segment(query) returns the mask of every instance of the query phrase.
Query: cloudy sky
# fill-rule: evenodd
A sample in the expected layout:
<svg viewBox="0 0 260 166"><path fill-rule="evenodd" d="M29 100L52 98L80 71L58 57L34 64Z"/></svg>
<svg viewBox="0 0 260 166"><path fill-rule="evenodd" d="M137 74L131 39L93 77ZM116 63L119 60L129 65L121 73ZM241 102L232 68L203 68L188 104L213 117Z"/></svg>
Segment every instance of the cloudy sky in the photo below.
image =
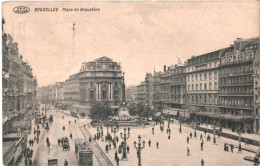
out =
<svg viewBox="0 0 260 166"><path fill-rule="evenodd" d="M39 86L43 86L57 82L66 80L70 75L79 71L82 62L87 62L103 56L106 56L116 61L121 63L123 71L126 72L126 86L139 84L144 78L146 72L160 71L163 70L163 65L171 65L177 63L176 56L180 57L183 62L194 55L199 55L229 46L237 38L249 38L259 36L259 6L257 1L253 2L75 2L71 3L67 2L8 2L3 5L3 15L6 23L3 30L14 37L14 41L18 43L19 51L30 64L38 80ZM25 14L17 14L13 12L13 8L17 6L26 6L30 8L30 12ZM63 8L93 8L100 8L100 11L62 11ZM58 8L58 12L35 12L35 8ZM73 51L73 23L75 23L74 54Z"/></svg>

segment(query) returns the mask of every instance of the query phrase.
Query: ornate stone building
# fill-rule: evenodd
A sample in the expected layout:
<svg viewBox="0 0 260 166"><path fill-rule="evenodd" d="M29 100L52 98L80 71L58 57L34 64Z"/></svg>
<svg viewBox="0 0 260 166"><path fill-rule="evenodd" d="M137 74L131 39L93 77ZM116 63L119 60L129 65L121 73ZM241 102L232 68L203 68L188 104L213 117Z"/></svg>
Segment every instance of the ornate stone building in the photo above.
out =
<svg viewBox="0 0 260 166"><path fill-rule="evenodd" d="M219 76L219 108L223 118L224 127L232 128L233 130L240 129L252 132L254 127L256 132L258 132L259 124L258 104L255 102L257 97L257 91L253 88L258 86L253 84L258 84L257 77L258 79L259 74L256 69L259 68L259 38L247 39L240 39L238 38L231 47L224 49L220 57Z"/></svg>
<svg viewBox="0 0 260 166"><path fill-rule="evenodd" d="M77 73L77 77L79 81L79 105L90 107L92 102L98 101L105 102L110 104L112 108L118 108L123 100L123 75L120 63L115 62L111 59L107 57L102 57L90 62L83 62L79 73Z"/></svg>

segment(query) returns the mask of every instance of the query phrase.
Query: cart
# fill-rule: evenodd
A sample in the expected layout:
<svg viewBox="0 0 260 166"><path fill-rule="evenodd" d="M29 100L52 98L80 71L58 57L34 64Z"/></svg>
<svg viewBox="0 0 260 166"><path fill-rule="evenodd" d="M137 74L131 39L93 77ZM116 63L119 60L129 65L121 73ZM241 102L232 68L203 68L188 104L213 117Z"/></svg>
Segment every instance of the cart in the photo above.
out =
<svg viewBox="0 0 260 166"><path fill-rule="evenodd" d="M70 146L68 142L66 143L64 143L63 146L63 151L66 150L70 150Z"/></svg>
<svg viewBox="0 0 260 166"><path fill-rule="evenodd" d="M54 116L50 115L49 120L50 123L54 122L53 121L53 117Z"/></svg>
<svg viewBox="0 0 260 166"><path fill-rule="evenodd" d="M48 159L48 166L58 166L58 159Z"/></svg>

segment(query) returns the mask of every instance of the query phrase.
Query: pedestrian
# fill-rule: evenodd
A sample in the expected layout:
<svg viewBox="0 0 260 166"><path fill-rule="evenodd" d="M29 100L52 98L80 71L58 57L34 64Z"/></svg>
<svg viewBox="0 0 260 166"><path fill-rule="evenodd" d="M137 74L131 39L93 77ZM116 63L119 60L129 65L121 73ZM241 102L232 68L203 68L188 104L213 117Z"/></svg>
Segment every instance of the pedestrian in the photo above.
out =
<svg viewBox="0 0 260 166"><path fill-rule="evenodd" d="M170 135L168 135L168 139L170 139Z"/></svg>
<svg viewBox="0 0 260 166"><path fill-rule="evenodd" d="M117 161L117 166L119 166L119 158L117 156L116 163Z"/></svg>
<svg viewBox="0 0 260 166"><path fill-rule="evenodd" d="M72 134L71 132L70 137L72 140Z"/></svg>
<svg viewBox="0 0 260 166"><path fill-rule="evenodd" d="M60 145L60 143L61 141L59 137L58 142L59 147Z"/></svg>
<svg viewBox="0 0 260 166"><path fill-rule="evenodd" d="M192 132L190 132L190 139L192 139Z"/></svg>
<svg viewBox="0 0 260 166"><path fill-rule="evenodd" d="M204 161L205 160L201 159L201 166L204 166Z"/></svg>
<svg viewBox="0 0 260 166"><path fill-rule="evenodd" d="M105 148L107 154L108 152L108 148L109 148L107 144Z"/></svg>
<svg viewBox="0 0 260 166"><path fill-rule="evenodd" d="M202 138L202 133L200 136L200 141Z"/></svg>
<svg viewBox="0 0 260 166"><path fill-rule="evenodd" d="M111 142L109 142L109 150L111 150Z"/></svg>
<svg viewBox="0 0 260 166"><path fill-rule="evenodd" d="M32 164L32 161L30 157L29 162L29 166L33 165Z"/></svg>
<svg viewBox="0 0 260 166"><path fill-rule="evenodd" d="M130 149L128 145L127 146L127 153L129 153Z"/></svg>
<svg viewBox="0 0 260 166"><path fill-rule="evenodd" d="M31 148L30 153L32 159L33 154L33 150Z"/></svg>
<svg viewBox="0 0 260 166"><path fill-rule="evenodd" d="M201 142L201 151L203 151L203 142Z"/></svg>
<svg viewBox="0 0 260 166"><path fill-rule="evenodd" d="M157 148L159 148L159 145L158 140L156 144Z"/></svg>
<svg viewBox="0 0 260 166"><path fill-rule="evenodd" d="M232 143L230 147L231 147L231 152L233 153L234 146L233 145Z"/></svg>
<svg viewBox="0 0 260 166"><path fill-rule="evenodd" d="M189 136L187 136L187 142L189 145Z"/></svg>
<svg viewBox="0 0 260 166"><path fill-rule="evenodd" d="M187 156L191 155L190 154L190 151L188 147L187 148Z"/></svg>
<svg viewBox="0 0 260 166"><path fill-rule="evenodd" d="M75 122L76 124L76 120L75 118Z"/></svg>
<svg viewBox="0 0 260 166"><path fill-rule="evenodd" d="M154 126L152 129L152 133L154 136Z"/></svg>
<svg viewBox="0 0 260 166"><path fill-rule="evenodd" d="M64 165L64 166L68 166L68 162L65 158Z"/></svg>
<svg viewBox="0 0 260 166"><path fill-rule="evenodd" d="M117 155L117 151L115 151L115 160L117 160L118 156Z"/></svg>
<svg viewBox="0 0 260 166"><path fill-rule="evenodd" d="M117 144L119 140L118 136L117 135L116 140Z"/></svg>
<svg viewBox="0 0 260 166"><path fill-rule="evenodd" d="M25 165L27 166L28 165L28 161L26 157L25 159Z"/></svg>
<svg viewBox="0 0 260 166"><path fill-rule="evenodd" d="M226 151L226 141L224 144L224 151Z"/></svg>
<svg viewBox="0 0 260 166"><path fill-rule="evenodd" d="M85 125L84 123L84 127L85 129Z"/></svg>
<svg viewBox="0 0 260 166"><path fill-rule="evenodd" d="M151 140L149 138L148 144L150 148L151 145Z"/></svg>

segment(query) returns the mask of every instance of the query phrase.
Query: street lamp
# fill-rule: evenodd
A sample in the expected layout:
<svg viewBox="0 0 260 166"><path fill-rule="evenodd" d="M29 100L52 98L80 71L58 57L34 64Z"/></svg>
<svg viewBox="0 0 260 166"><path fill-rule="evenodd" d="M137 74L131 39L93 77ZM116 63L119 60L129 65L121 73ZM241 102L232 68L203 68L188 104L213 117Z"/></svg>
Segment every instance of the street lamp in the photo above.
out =
<svg viewBox="0 0 260 166"><path fill-rule="evenodd" d="M212 126L214 135L213 142L215 145L216 143L215 131L216 129L216 121L213 121L213 125Z"/></svg>
<svg viewBox="0 0 260 166"><path fill-rule="evenodd" d="M242 128L242 121L241 119L240 127L238 128L239 142L239 150L237 151L242 152L241 142ZM241 110L240 114L242 115L242 113L244 117L243 111Z"/></svg>
<svg viewBox="0 0 260 166"><path fill-rule="evenodd" d="M116 134L119 130L118 131L117 127L114 127L113 131L114 133L114 140L113 138L114 142L114 151L116 148Z"/></svg>
<svg viewBox="0 0 260 166"><path fill-rule="evenodd" d="M179 125L180 123L179 129L179 133L182 133L182 128L181 127L182 123L182 119L183 118L179 117Z"/></svg>
<svg viewBox="0 0 260 166"><path fill-rule="evenodd" d="M137 142L135 140L134 143L134 148L138 149L137 150L138 156L138 166L141 166L141 150L145 148L145 141L143 141L143 146L141 146L141 137L139 134L138 139L138 143L139 141L138 146L139 147L136 146Z"/></svg>
<svg viewBox="0 0 260 166"><path fill-rule="evenodd" d="M128 135L126 135L126 128L124 128L124 136L122 132L120 134L121 138L124 139L123 153L122 160L127 160L126 147L126 141L130 136L130 132L128 129Z"/></svg>

